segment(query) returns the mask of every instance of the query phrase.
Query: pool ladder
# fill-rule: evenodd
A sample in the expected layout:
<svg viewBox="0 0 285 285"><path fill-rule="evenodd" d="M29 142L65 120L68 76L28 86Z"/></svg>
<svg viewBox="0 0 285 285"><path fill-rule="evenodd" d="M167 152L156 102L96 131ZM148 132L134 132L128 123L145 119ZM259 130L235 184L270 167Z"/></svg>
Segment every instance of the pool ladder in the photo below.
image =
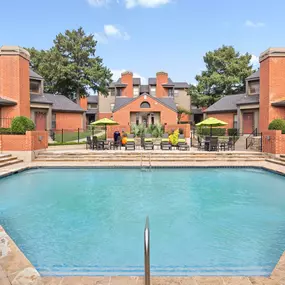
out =
<svg viewBox="0 0 285 285"><path fill-rule="evenodd" d="M141 162L140 163L141 171L147 171L147 167L146 169L143 165L143 155L141 151ZM151 159L151 154L149 154L149 165L148 169L150 172L152 168Z"/></svg>
<svg viewBox="0 0 285 285"><path fill-rule="evenodd" d="M146 221L144 233L144 259L145 277L145 285L149 285L151 284L150 281L150 234L149 223L149 219L147 216Z"/></svg>

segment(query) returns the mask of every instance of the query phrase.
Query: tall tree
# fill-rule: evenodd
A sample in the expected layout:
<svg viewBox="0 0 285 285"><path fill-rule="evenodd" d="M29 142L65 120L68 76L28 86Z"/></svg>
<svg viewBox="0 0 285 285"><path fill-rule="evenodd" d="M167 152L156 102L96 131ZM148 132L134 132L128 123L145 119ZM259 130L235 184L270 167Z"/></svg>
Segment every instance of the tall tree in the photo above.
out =
<svg viewBox="0 0 285 285"><path fill-rule="evenodd" d="M77 100L82 96L87 96L91 88L94 92L99 91L107 96L108 92L108 86L111 81L112 74L110 70L104 66L102 58L95 55L97 42L92 34L86 35L82 27L77 30L66 30L64 34L61 33L57 35L54 41L54 46L48 50L37 50L33 48L28 49L31 55L31 67L37 72L43 76L45 80L45 92L60 93L70 98L76 98Z"/></svg>
<svg viewBox="0 0 285 285"><path fill-rule="evenodd" d="M204 58L206 69L201 74L196 76L196 79L198 83L196 87L192 86L189 90L189 94L194 96L194 103L201 104L201 102L205 102L207 106L211 105L223 96L245 92L245 80L253 71L252 65L250 64L251 56L249 53L243 54L243 55L238 52L231 46L223 46L216 50L207 52Z"/></svg>

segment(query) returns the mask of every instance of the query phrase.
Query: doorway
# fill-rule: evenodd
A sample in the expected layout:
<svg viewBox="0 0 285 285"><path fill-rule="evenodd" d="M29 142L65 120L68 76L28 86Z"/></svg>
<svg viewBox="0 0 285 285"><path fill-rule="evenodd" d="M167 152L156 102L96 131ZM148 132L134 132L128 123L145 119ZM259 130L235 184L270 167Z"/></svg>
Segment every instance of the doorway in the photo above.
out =
<svg viewBox="0 0 285 285"><path fill-rule="evenodd" d="M46 129L46 113L42 112L36 112L35 115L35 120L36 130L39 131L45 131Z"/></svg>
<svg viewBox="0 0 285 285"><path fill-rule="evenodd" d="M253 132L254 128L254 113L252 112L248 113L243 113L243 133L246 134L251 134Z"/></svg>

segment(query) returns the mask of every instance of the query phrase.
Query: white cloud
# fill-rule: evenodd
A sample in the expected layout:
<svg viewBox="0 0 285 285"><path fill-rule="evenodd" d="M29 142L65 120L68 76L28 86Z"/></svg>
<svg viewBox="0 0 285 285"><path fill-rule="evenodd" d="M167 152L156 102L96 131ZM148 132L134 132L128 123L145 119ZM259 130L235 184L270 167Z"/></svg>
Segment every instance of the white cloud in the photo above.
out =
<svg viewBox="0 0 285 285"><path fill-rule="evenodd" d="M106 6L110 1L111 0L87 0L87 1L90 5L98 7L102 6Z"/></svg>
<svg viewBox="0 0 285 285"><path fill-rule="evenodd" d="M115 81L116 81L120 78L122 73L126 71L126 69L114 69L110 71L114 74L113 75L112 79ZM139 74L135 72L133 74L134 79L135 78L141 78L141 83L143 84L147 84L147 79Z"/></svg>
<svg viewBox="0 0 285 285"><path fill-rule="evenodd" d="M255 68L259 66L259 57L253 54L250 56L252 56L250 62L251 66L252 64L254 69Z"/></svg>
<svg viewBox="0 0 285 285"><path fill-rule="evenodd" d="M261 22L254 22L250 20L248 20L245 22L245 26L255 28L261 28L265 26L265 23Z"/></svg>
<svg viewBox="0 0 285 285"><path fill-rule="evenodd" d="M130 40L131 37L130 36L127 32L121 29L120 29L114 25L113 25L107 24L109 25L104 25L104 29L103 32L98 32L94 33L94 36L97 41L104 44L108 43L109 39L113 38L118 39L126 40Z"/></svg>
<svg viewBox="0 0 285 285"><path fill-rule="evenodd" d="M127 9L134 8L135 6L139 6L147 8L153 8L170 3L171 0L125 0L125 4Z"/></svg>

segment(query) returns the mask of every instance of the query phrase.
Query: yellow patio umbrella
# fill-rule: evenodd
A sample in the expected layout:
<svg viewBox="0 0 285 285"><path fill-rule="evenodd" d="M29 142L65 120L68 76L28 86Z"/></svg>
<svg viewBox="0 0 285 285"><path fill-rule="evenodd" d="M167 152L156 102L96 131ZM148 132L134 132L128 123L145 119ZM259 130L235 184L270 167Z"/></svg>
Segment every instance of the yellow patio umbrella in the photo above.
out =
<svg viewBox="0 0 285 285"><path fill-rule="evenodd" d="M93 126L105 126L105 138L107 138L107 125L119 125L118 123L112 120L107 118L103 118L103 119L98 120L90 124Z"/></svg>
<svg viewBox="0 0 285 285"><path fill-rule="evenodd" d="M212 127L215 127L224 126L228 124L225 122L212 117L210 117L201 122L195 125L198 126L205 126L210 127L210 136L212 136Z"/></svg>

